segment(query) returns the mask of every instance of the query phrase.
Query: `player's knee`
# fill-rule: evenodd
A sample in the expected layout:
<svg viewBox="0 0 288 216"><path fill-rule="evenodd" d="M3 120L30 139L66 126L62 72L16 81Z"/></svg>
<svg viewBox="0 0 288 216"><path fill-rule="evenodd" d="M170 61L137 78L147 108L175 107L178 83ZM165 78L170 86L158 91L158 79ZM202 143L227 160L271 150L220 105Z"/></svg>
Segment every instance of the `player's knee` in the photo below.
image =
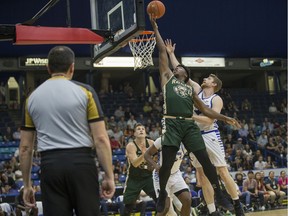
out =
<svg viewBox="0 0 288 216"><path fill-rule="evenodd" d="M225 182L231 178L230 174L229 173L227 168L225 167L217 167L217 171L223 181Z"/></svg>
<svg viewBox="0 0 288 216"><path fill-rule="evenodd" d="M209 182L208 178L206 176L203 171L204 170L202 170L197 177L199 177L199 181L200 181L202 186L208 184Z"/></svg>
<svg viewBox="0 0 288 216"><path fill-rule="evenodd" d="M190 208L192 200L191 197L191 195L189 191L185 191L183 192L176 197L180 200L180 201L182 205L183 206L187 207L188 205Z"/></svg>
<svg viewBox="0 0 288 216"><path fill-rule="evenodd" d="M191 205L191 201L192 203L191 198L192 197L187 196L186 199L182 200L181 199L182 206L185 206L183 207L188 208L189 207L190 209Z"/></svg>

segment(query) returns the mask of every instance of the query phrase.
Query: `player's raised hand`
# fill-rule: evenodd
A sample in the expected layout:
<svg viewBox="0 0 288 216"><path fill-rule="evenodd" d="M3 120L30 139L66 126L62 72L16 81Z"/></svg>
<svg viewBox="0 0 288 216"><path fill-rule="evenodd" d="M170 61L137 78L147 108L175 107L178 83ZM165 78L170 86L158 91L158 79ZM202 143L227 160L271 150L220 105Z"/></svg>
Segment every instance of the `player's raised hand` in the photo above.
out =
<svg viewBox="0 0 288 216"><path fill-rule="evenodd" d="M149 18L152 26L154 30L157 29L158 29L158 25L157 25L155 17L154 18L153 14L149 14Z"/></svg>
<svg viewBox="0 0 288 216"><path fill-rule="evenodd" d="M241 126L237 120L233 118L228 117L227 116L225 121L226 123L231 125L239 129L240 127L241 129Z"/></svg>
<svg viewBox="0 0 288 216"><path fill-rule="evenodd" d="M166 49L169 54L174 52L175 51L176 43L172 44L172 40L171 39L167 39L163 42L165 42Z"/></svg>

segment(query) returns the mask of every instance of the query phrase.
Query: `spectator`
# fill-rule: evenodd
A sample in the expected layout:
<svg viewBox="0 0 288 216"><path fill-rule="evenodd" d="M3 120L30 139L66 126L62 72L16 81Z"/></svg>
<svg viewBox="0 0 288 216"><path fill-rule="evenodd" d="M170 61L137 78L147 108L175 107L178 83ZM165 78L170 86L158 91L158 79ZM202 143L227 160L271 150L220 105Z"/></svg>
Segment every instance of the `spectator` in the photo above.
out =
<svg viewBox="0 0 288 216"><path fill-rule="evenodd" d="M232 101L232 107L233 111L238 112L239 112L239 109L234 101Z"/></svg>
<svg viewBox="0 0 288 216"><path fill-rule="evenodd" d="M227 155L227 159L228 157L231 161L233 159L229 157L232 157L233 153L233 148L232 150L231 144L226 144L225 148L225 152Z"/></svg>
<svg viewBox="0 0 288 216"><path fill-rule="evenodd" d="M119 181L119 173L115 172L114 172L114 178L115 186L118 187L116 186L120 187L118 186L123 186L123 183Z"/></svg>
<svg viewBox="0 0 288 216"><path fill-rule="evenodd" d="M264 198L264 203L265 205L268 204L268 201L270 197L270 195L266 190L265 183L264 185L264 180L261 175L261 172L256 172L255 175L255 179L257 183L257 186L258 192L263 194Z"/></svg>
<svg viewBox="0 0 288 216"><path fill-rule="evenodd" d="M133 93L134 91L129 82L125 82L124 85L124 93L129 94L129 93Z"/></svg>
<svg viewBox="0 0 288 216"><path fill-rule="evenodd" d="M225 145L230 144L232 147L235 142L236 142L232 135L233 134L227 134L227 136L225 140L224 141L224 145L227 146Z"/></svg>
<svg viewBox="0 0 288 216"><path fill-rule="evenodd" d="M20 132L21 128L19 126L16 131L12 133L14 134L12 136L14 141L20 141Z"/></svg>
<svg viewBox="0 0 288 216"><path fill-rule="evenodd" d="M147 117L146 119L142 113L138 115L140 116L137 118L136 119L137 123L141 123L142 125L146 125L147 123Z"/></svg>
<svg viewBox="0 0 288 216"><path fill-rule="evenodd" d="M244 187L240 186L239 187L235 182L235 185L238 195L241 201L245 203L245 206L249 206L250 204L250 193L246 191L244 193L243 188ZM241 191L240 188L240 187L241 187ZM247 209L246 211L248 211Z"/></svg>
<svg viewBox="0 0 288 216"><path fill-rule="evenodd" d="M2 183L1 192L1 194L7 194L5 195L9 194L11 189L12 189L10 185L9 184L5 182L6 183Z"/></svg>
<svg viewBox="0 0 288 216"><path fill-rule="evenodd" d="M144 106L143 107L143 112L147 114L149 114L152 110L152 108L150 104L148 103L150 102L145 102Z"/></svg>
<svg viewBox="0 0 288 216"><path fill-rule="evenodd" d="M129 106L125 108L125 112L124 113L125 119L128 119L132 116L130 115L133 115L135 116L134 112L131 110Z"/></svg>
<svg viewBox="0 0 288 216"><path fill-rule="evenodd" d="M238 171L235 175L235 183L240 187L244 186L243 185L243 180L244 182L243 175L243 174L239 172Z"/></svg>
<svg viewBox="0 0 288 216"><path fill-rule="evenodd" d="M241 150L241 153L244 149L244 146L242 142L243 141L242 138L238 138L236 144L233 145L233 148L236 153L237 150Z"/></svg>
<svg viewBox="0 0 288 216"><path fill-rule="evenodd" d="M265 149L268 142L267 134L266 131L263 131L260 136L259 136L257 140L257 144L258 148L262 150Z"/></svg>
<svg viewBox="0 0 288 216"><path fill-rule="evenodd" d="M265 117L263 122L262 125L262 131L267 131L268 129L270 133L272 133L274 129L274 124L270 122L268 118L266 117Z"/></svg>
<svg viewBox="0 0 288 216"><path fill-rule="evenodd" d="M113 128L113 135L116 141L118 141L122 147L124 140L124 135L122 131L118 129L120 128L117 126Z"/></svg>
<svg viewBox="0 0 288 216"><path fill-rule="evenodd" d="M277 148L278 148L276 142L275 144L275 140L274 137L269 137L268 142L266 146L266 149L270 151L275 152Z"/></svg>
<svg viewBox="0 0 288 216"><path fill-rule="evenodd" d="M111 136L110 138L110 142L111 148L112 150L121 148L121 147L120 143L116 140L114 136Z"/></svg>
<svg viewBox="0 0 288 216"><path fill-rule="evenodd" d="M194 187L192 183L191 185L192 180L188 175L184 175L184 177L183 177L185 182L189 188L190 191L194 190Z"/></svg>
<svg viewBox="0 0 288 216"><path fill-rule="evenodd" d="M152 125L151 130L149 133L150 140L151 139L155 141L160 135L159 136L159 131L157 130L156 129L155 125Z"/></svg>
<svg viewBox="0 0 288 216"><path fill-rule="evenodd" d="M112 128L116 127L117 123L115 120L115 117L113 116L111 116L108 122L108 128L110 129L114 129Z"/></svg>
<svg viewBox="0 0 288 216"><path fill-rule="evenodd" d="M242 151L241 150L237 150L236 152L236 156L235 157L233 162L232 160L231 167L232 167L234 171L238 171L243 170L244 163L244 159L242 155Z"/></svg>
<svg viewBox="0 0 288 216"><path fill-rule="evenodd" d="M108 133L108 137L114 136L113 135L113 131L110 127L109 129L108 123L106 126L105 124L107 135Z"/></svg>
<svg viewBox="0 0 288 216"><path fill-rule="evenodd" d="M162 111L162 106L160 104L159 100L155 101L155 103L153 105L152 109L154 112L161 113Z"/></svg>
<svg viewBox="0 0 288 216"><path fill-rule="evenodd" d="M242 111L251 111L251 103L247 100L249 99L245 98L242 103L241 106Z"/></svg>
<svg viewBox="0 0 288 216"><path fill-rule="evenodd" d="M268 110L270 114L277 114L278 112L278 110L274 102L272 102L271 105L270 105Z"/></svg>
<svg viewBox="0 0 288 216"><path fill-rule="evenodd" d="M263 156L259 156L258 159L254 164L254 169L258 170L262 170L267 168L267 162L263 161Z"/></svg>
<svg viewBox="0 0 288 216"><path fill-rule="evenodd" d="M258 191L257 184L256 180L255 180L253 171L249 170L251 171L248 171L248 178L244 180L243 185L243 192L245 192L247 191L249 195L248 197L250 198L248 200L246 196L246 206L249 211L254 211L252 204L250 199L251 199L250 197L255 197L253 198L259 197L260 201L260 208L261 210L265 210L264 201L264 197L263 193L259 193Z"/></svg>
<svg viewBox="0 0 288 216"><path fill-rule="evenodd" d="M285 148L281 145L283 144L278 144L276 149L275 153L281 157L282 158L288 157L287 156L287 148Z"/></svg>
<svg viewBox="0 0 288 216"><path fill-rule="evenodd" d="M248 156L252 158L253 156L253 151L251 149L249 144L246 144L242 153L243 153L243 154L246 158Z"/></svg>
<svg viewBox="0 0 288 216"><path fill-rule="evenodd" d="M126 129L127 125L127 121L125 121L125 117L123 115L118 122L117 125L119 128L119 130L124 131Z"/></svg>
<svg viewBox="0 0 288 216"><path fill-rule="evenodd" d="M243 124L245 129L248 131L249 129L248 122L247 124L246 119L244 119L241 121Z"/></svg>
<svg viewBox="0 0 288 216"><path fill-rule="evenodd" d="M0 216L13 216L14 214L13 207L8 203L3 203L5 202L1 203L0 204Z"/></svg>
<svg viewBox="0 0 288 216"><path fill-rule="evenodd" d="M280 108L280 113L284 114L288 114L287 105L286 105L283 103L281 103Z"/></svg>
<svg viewBox="0 0 288 216"><path fill-rule="evenodd" d="M190 161L187 157L187 155L185 158L185 155L181 163L180 170L182 173L183 174L184 174L186 169L187 169L188 166L190 166Z"/></svg>
<svg viewBox="0 0 288 216"><path fill-rule="evenodd" d="M188 166L185 171L184 175L184 179L185 177L189 177L190 181L190 182L196 178L195 174L195 170L194 169L193 171L191 166Z"/></svg>
<svg viewBox="0 0 288 216"><path fill-rule="evenodd" d="M146 101L146 95L142 92L138 97L138 102L142 104L143 103Z"/></svg>
<svg viewBox="0 0 288 216"><path fill-rule="evenodd" d="M260 151L259 149L254 152L253 160L253 164L258 160L259 156L263 156L261 150Z"/></svg>
<svg viewBox="0 0 288 216"><path fill-rule="evenodd" d="M135 119L134 115L131 115L127 122L127 126L130 126L131 129L133 129L137 123L137 121Z"/></svg>
<svg viewBox="0 0 288 216"><path fill-rule="evenodd" d="M245 127L245 123L242 122L240 123L241 127L238 131L238 133L239 137L240 137L244 140L246 141L248 134L249 134L247 129Z"/></svg>
<svg viewBox="0 0 288 216"><path fill-rule="evenodd" d="M118 120L123 116L125 116L125 113L122 106L120 106L115 110L114 115L116 118L116 120Z"/></svg>
<svg viewBox="0 0 288 216"><path fill-rule="evenodd" d="M243 165L243 169L246 170L252 170L254 168L253 159L252 161L253 157L249 155L244 157Z"/></svg>
<svg viewBox="0 0 288 216"><path fill-rule="evenodd" d="M248 128L254 131L255 133L256 127L256 126L254 118L251 118L249 119Z"/></svg>
<svg viewBox="0 0 288 216"><path fill-rule="evenodd" d="M9 142L7 141L12 141L13 139L13 134L11 128L8 126L6 129L6 131L4 135L4 141Z"/></svg>
<svg viewBox="0 0 288 216"><path fill-rule="evenodd" d="M256 134L255 134L254 130L250 129L248 130L247 141L250 142L257 142Z"/></svg>
<svg viewBox="0 0 288 216"><path fill-rule="evenodd" d="M266 168L268 169L272 169L277 168L276 162L272 159L271 155L268 155L267 158L266 162L267 162Z"/></svg>
<svg viewBox="0 0 288 216"><path fill-rule="evenodd" d="M6 167L5 175L6 175L8 179L8 183L13 187L15 184L15 173L13 172L13 168L9 163Z"/></svg>
<svg viewBox="0 0 288 216"><path fill-rule="evenodd" d="M280 173L279 180L278 178L278 183L280 187L280 190L284 192L285 192L286 196L287 195L287 191L288 193L287 188L288 182L288 178L285 171L283 169Z"/></svg>
<svg viewBox="0 0 288 216"><path fill-rule="evenodd" d="M129 143L129 142L133 141L134 135L134 131L131 127L130 125L127 125L126 129L124 131L125 143Z"/></svg>
<svg viewBox="0 0 288 216"><path fill-rule="evenodd" d="M108 93L113 94L114 92L113 86L110 84L109 83L108 92Z"/></svg>
<svg viewBox="0 0 288 216"><path fill-rule="evenodd" d="M286 193L280 190L280 186L274 175L274 171L270 171L269 174L269 175L265 182L266 189L270 195L271 206L273 207L278 204L280 206L282 206L282 202L284 198L285 194ZM278 203L274 203L277 202L278 200Z"/></svg>

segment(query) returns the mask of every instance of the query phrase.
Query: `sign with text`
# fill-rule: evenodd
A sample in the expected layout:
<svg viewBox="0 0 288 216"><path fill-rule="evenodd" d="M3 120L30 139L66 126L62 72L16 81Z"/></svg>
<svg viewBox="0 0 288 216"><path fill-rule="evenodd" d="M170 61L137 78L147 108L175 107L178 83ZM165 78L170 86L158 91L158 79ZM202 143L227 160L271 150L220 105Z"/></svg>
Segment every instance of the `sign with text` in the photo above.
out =
<svg viewBox="0 0 288 216"><path fill-rule="evenodd" d="M19 58L19 67L46 67L47 63L48 65L48 60L47 58L35 57L26 57L24 58Z"/></svg>

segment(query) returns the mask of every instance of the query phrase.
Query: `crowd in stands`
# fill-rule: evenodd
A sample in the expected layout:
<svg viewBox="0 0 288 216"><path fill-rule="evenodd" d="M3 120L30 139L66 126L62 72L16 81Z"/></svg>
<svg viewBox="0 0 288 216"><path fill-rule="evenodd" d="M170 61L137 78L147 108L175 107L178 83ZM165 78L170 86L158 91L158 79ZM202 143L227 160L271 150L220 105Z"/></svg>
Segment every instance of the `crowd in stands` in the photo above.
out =
<svg viewBox="0 0 288 216"><path fill-rule="evenodd" d="M219 94L223 98L224 106L223 113L238 119L241 124L240 129L218 122L225 149L226 160L230 171L236 171L235 181L239 187L239 193L243 198L247 208L251 210L251 200L256 197L261 197L261 203L260 207L264 210L267 203L274 205L284 197L283 193L287 195L287 188L288 180L286 176L286 172L276 173L277 178L272 173L265 177L263 174L263 169L280 168L287 167L287 144L288 140L287 131L287 103L286 96L278 98L277 102L273 101L264 114L262 112L263 119L259 118L257 107L249 97L237 98L236 102L232 94L222 89ZM127 166L125 154L125 145L133 139L133 128L138 123L145 125L148 137L155 140L161 135L161 128L162 106L163 97L162 93L147 96L143 93L139 95L135 94L132 87L127 82L122 90L117 92L110 86L108 92L101 91L98 95L104 110L106 127L113 153L114 175L116 186L123 187L126 178ZM22 177L19 165L18 150L14 148L15 152L10 152L10 157L4 159L1 157L0 165L1 183L1 194L18 194L21 187ZM18 147L20 139L20 128L14 127L13 129L9 126L4 129L0 130L0 150L5 147ZM184 178L191 190L195 190L195 170L187 157L182 162L181 169ZM39 168L40 162L39 154L35 151L33 162L33 179L35 190L40 194L39 177L41 173ZM258 173L249 173L247 177L243 173L244 170L256 170ZM99 169L100 173L99 178L101 182L101 169Z"/></svg>

